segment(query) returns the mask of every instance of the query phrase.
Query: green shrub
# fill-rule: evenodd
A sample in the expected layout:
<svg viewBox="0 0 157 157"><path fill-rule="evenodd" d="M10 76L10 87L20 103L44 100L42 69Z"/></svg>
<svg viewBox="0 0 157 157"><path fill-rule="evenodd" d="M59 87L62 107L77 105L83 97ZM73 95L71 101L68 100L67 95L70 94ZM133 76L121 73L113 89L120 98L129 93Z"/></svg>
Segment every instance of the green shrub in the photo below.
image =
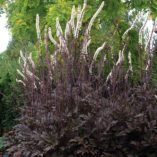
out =
<svg viewBox="0 0 157 157"><path fill-rule="evenodd" d="M15 60L11 60L5 54L1 54L0 59L0 72L1 70L0 77L0 134L1 136L6 132L10 130L15 124L15 119L18 115L18 107L22 105L23 103L22 95L21 91L21 87L16 83L16 69L18 66L18 65Z"/></svg>
<svg viewBox="0 0 157 157"><path fill-rule="evenodd" d="M4 139L4 137L0 137L0 151L3 150L4 144L5 137Z"/></svg>

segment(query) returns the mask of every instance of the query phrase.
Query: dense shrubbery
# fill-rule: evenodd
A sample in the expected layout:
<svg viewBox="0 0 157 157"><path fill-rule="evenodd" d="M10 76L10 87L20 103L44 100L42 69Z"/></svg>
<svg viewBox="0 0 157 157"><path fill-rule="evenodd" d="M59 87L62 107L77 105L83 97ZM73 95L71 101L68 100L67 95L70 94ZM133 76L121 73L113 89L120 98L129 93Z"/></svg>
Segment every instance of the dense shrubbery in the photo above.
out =
<svg viewBox="0 0 157 157"><path fill-rule="evenodd" d="M5 54L1 54L0 57L0 72L1 70L0 77L0 136L1 136L6 132L10 130L15 124L15 120L14 120L18 115L18 107L23 104L22 98L21 87L19 86L17 86L16 79L16 69L19 65L17 64L15 60L10 60Z"/></svg>
<svg viewBox="0 0 157 157"><path fill-rule="evenodd" d="M56 48L53 55L49 55L47 28L45 28L45 57L41 56L38 61L38 65L34 63L31 56L23 55L22 51L20 61L22 69L17 71L23 79L17 81L23 84L26 101L26 105L21 110L21 116L18 120L18 124L14 127L13 131L9 133L7 147L9 152L21 151L24 156L43 156L47 157L54 156L80 156L84 157L88 156L93 157L98 156L111 157L142 156L157 155L156 149L157 143L157 122L156 91L152 89L149 80L149 70L141 70L142 74L137 84L132 83L131 79L132 75L132 70L131 57L130 53L127 62L128 66L124 68L124 60L128 45L122 43L122 49L119 53L118 59L114 63L110 73L103 72L108 63L103 55L108 52L108 45L104 43L94 54L88 52L88 47L90 43L90 31L96 16L93 16L86 29L79 31L82 25L82 21L86 4L83 5L83 10L76 14L74 8L73 9L70 21L67 22L65 34L62 30L58 19L56 20L57 32L57 41L53 38L49 29L49 38ZM40 40L39 20L37 15L37 27L38 39ZM147 58L145 58L145 63L144 67L150 68L148 64ZM98 13L102 10L103 2L97 12ZM77 16L77 27L73 27ZM104 52L100 58L98 58L100 51ZM79 37L83 31L83 40Z"/></svg>
<svg viewBox="0 0 157 157"><path fill-rule="evenodd" d="M47 92L37 96L39 101L28 104L31 106L24 108L22 116L20 120L20 124L16 126L11 140L14 144L16 150L24 151L25 156L31 156L28 152L41 156L38 154L44 154L44 156L52 156L52 154L59 156L103 156L107 157L112 156L124 157L127 155L146 157L152 153L157 155L156 148L157 144L156 135L156 121L157 117L156 100L154 97L154 91L146 89L143 87L132 88L126 91L118 91L122 94L118 94L114 97L108 97L104 92L104 88L97 90L90 83L82 85L82 92L80 91L80 87L73 87L73 96L70 98L62 85L56 89L56 95L50 96Z"/></svg>

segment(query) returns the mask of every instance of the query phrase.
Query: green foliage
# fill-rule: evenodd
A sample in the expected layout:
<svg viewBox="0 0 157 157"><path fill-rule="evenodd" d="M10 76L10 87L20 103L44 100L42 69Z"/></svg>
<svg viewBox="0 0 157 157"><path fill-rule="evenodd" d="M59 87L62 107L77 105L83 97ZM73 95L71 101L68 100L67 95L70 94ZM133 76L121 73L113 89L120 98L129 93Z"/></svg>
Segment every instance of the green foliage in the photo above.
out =
<svg viewBox="0 0 157 157"><path fill-rule="evenodd" d="M0 151L3 149L4 143L5 138L4 137L0 137Z"/></svg>
<svg viewBox="0 0 157 157"><path fill-rule="evenodd" d="M21 91L15 80L16 80L16 72L17 64L15 60L10 60L6 55L2 54L0 57L0 72L1 70L0 77L0 116L0 135L1 135L5 132L11 129L12 126L15 125L15 121L14 120L18 115L18 108L22 103L23 102L21 98Z"/></svg>
<svg viewBox="0 0 157 157"><path fill-rule="evenodd" d="M56 0L52 1L36 0L32 1L28 0L20 1L22 0L16 0L15 2L5 1L8 6L6 10L8 17L9 26L11 30L12 34L12 40L8 48L8 55L12 55L10 56L16 58L19 56L19 50L28 51L29 47L28 44L31 43L37 46L36 34L35 27L35 19L37 12L40 16L40 26L42 31L43 31L45 24L54 28L55 28L55 23L56 17L59 17L63 28L65 28L65 22L68 18L70 14L72 5L76 5L83 3L83 0L80 1L76 0ZM100 44L99 39L108 41L113 39L108 37L108 35L111 37L116 28L118 35L115 35L117 41L115 45L115 50L116 50L122 34L129 26L127 16L128 10L135 8L139 10L144 8L144 9L156 6L156 1L148 1L138 0L128 1L122 4L121 0L105 0L105 5L104 9L99 18L95 23L92 35L94 45L92 45L92 49L94 49ZM91 16L102 0L88 0L88 6L86 10L86 15L84 21L84 26L86 26L86 22L91 18ZM97 34L98 30L99 28L101 32ZM0 4L4 5L3 0ZM54 36L55 29L53 29L53 34ZM99 27L101 23L101 30ZM152 14L156 13L152 11Z"/></svg>
<svg viewBox="0 0 157 157"><path fill-rule="evenodd" d="M139 38L138 31L134 29L130 31L128 35L128 51L130 51L132 56L133 73L133 79L132 77L133 82L137 83L141 78L141 76L140 72L144 67L145 56L145 52L143 48L138 44Z"/></svg>
<svg viewBox="0 0 157 157"><path fill-rule="evenodd" d="M48 10L47 17L46 15L47 23L47 24L53 28L55 28L56 18L59 17L61 23L65 28L65 23L71 12L71 3L61 0L58 0L57 3L49 5ZM55 30L52 31L55 32Z"/></svg>
<svg viewBox="0 0 157 157"><path fill-rule="evenodd" d="M8 55L12 56L10 57L18 58L19 56L19 51L22 50L27 51L29 48L29 43L37 44L36 43L36 37L35 22L36 14L39 13L42 20L46 15L46 9L47 11L46 4L43 0L36 0L32 1L28 0L20 1L22 0L17 0L14 2L7 2L8 6L6 10L8 18L8 22L10 29L12 33L12 40L9 45L8 48Z"/></svg>

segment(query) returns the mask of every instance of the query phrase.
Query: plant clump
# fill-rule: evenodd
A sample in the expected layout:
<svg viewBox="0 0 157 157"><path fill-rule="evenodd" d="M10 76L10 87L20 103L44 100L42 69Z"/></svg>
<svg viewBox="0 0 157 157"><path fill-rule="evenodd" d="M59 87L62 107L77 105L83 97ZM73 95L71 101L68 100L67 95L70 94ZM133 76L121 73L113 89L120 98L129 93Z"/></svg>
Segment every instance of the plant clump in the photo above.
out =
<svg viewBox="0 0 157 157"><path fill-rule="evenodd" d="M142 156L157 155L156 147L157 145L157 120L156 91L151 86L148 75L149 73L145 70L138 85L132 84L130 80L132 76L132 68L131 53L128 53L128 68L126 71L123 67L127 45L124 43L115 63L109 74L105 76L104 71L106 64L106 51L107 43L105 42L93 53L88 52L91 41L90 33L95 20L98 15L104 6L104 1L100 6L89 22L86 28L82 27L83 19L87 3L85 0L83 7L72 8L71 18L66 25L65 31L62 29L58 17L56 20L56 32L57 40L52 36L50 28L45 27L44 37L45 55L40 54L38 64L33 61L31 54L28 56L22 52L19 61L22 68L17 71L21 78L16 80L23 85L26 103L21 109L21 115L16 126L9 134L6 147L10 153L15 153L20 151L25 157L38 157L42 156L47 157L57 156L98 157L111 157ZM37 32L37 36L39 40L39 45L42 43L39 25L39 16L37 15L36 24ZM55 47L54 53L50 55L49 44L49 39ZM133 26L126 31L124 37L128 33ZM146 67L150 68L146 61Z"/></svg>

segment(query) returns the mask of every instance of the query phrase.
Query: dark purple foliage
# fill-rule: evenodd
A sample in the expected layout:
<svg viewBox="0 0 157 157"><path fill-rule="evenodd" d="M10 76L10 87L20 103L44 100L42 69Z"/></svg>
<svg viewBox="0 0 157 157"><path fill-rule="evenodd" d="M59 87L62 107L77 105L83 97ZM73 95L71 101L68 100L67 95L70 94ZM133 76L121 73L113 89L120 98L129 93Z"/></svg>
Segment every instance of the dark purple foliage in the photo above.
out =
<svg viewBox="0 0 157 157"><path fill-rule="evenodd" d="M106 83L103 72L100 68L101 61L98 64L94 63L93 66L94 72L90 75L89 70L92 60L92 53L88 53L84 58L80 52L81 45L79 40L72 39L67 42L69 53L64 46L59 54L57 54L57 62L55 66L52 66L48 48L48 42L46 39L46 53L45 57L40 57L38 62L40 66L30 69L33 74L30 78L25 70L25 74L26 79L24 81L25 85L24 89L26 105L21 108L21 116L18 120L18 125L9 133L7 147L9 152L21 151L24 157L41 157L39 156L50 157L72 156L81 157L142 157L152 155L157 156L157 103L155 95L155 90L151 88L148 78L144 74L143 78L138 85L130 85L130 83L125 77L126 72L123 68L123 63L115 64L112 70L112 76Z"/></svg>

